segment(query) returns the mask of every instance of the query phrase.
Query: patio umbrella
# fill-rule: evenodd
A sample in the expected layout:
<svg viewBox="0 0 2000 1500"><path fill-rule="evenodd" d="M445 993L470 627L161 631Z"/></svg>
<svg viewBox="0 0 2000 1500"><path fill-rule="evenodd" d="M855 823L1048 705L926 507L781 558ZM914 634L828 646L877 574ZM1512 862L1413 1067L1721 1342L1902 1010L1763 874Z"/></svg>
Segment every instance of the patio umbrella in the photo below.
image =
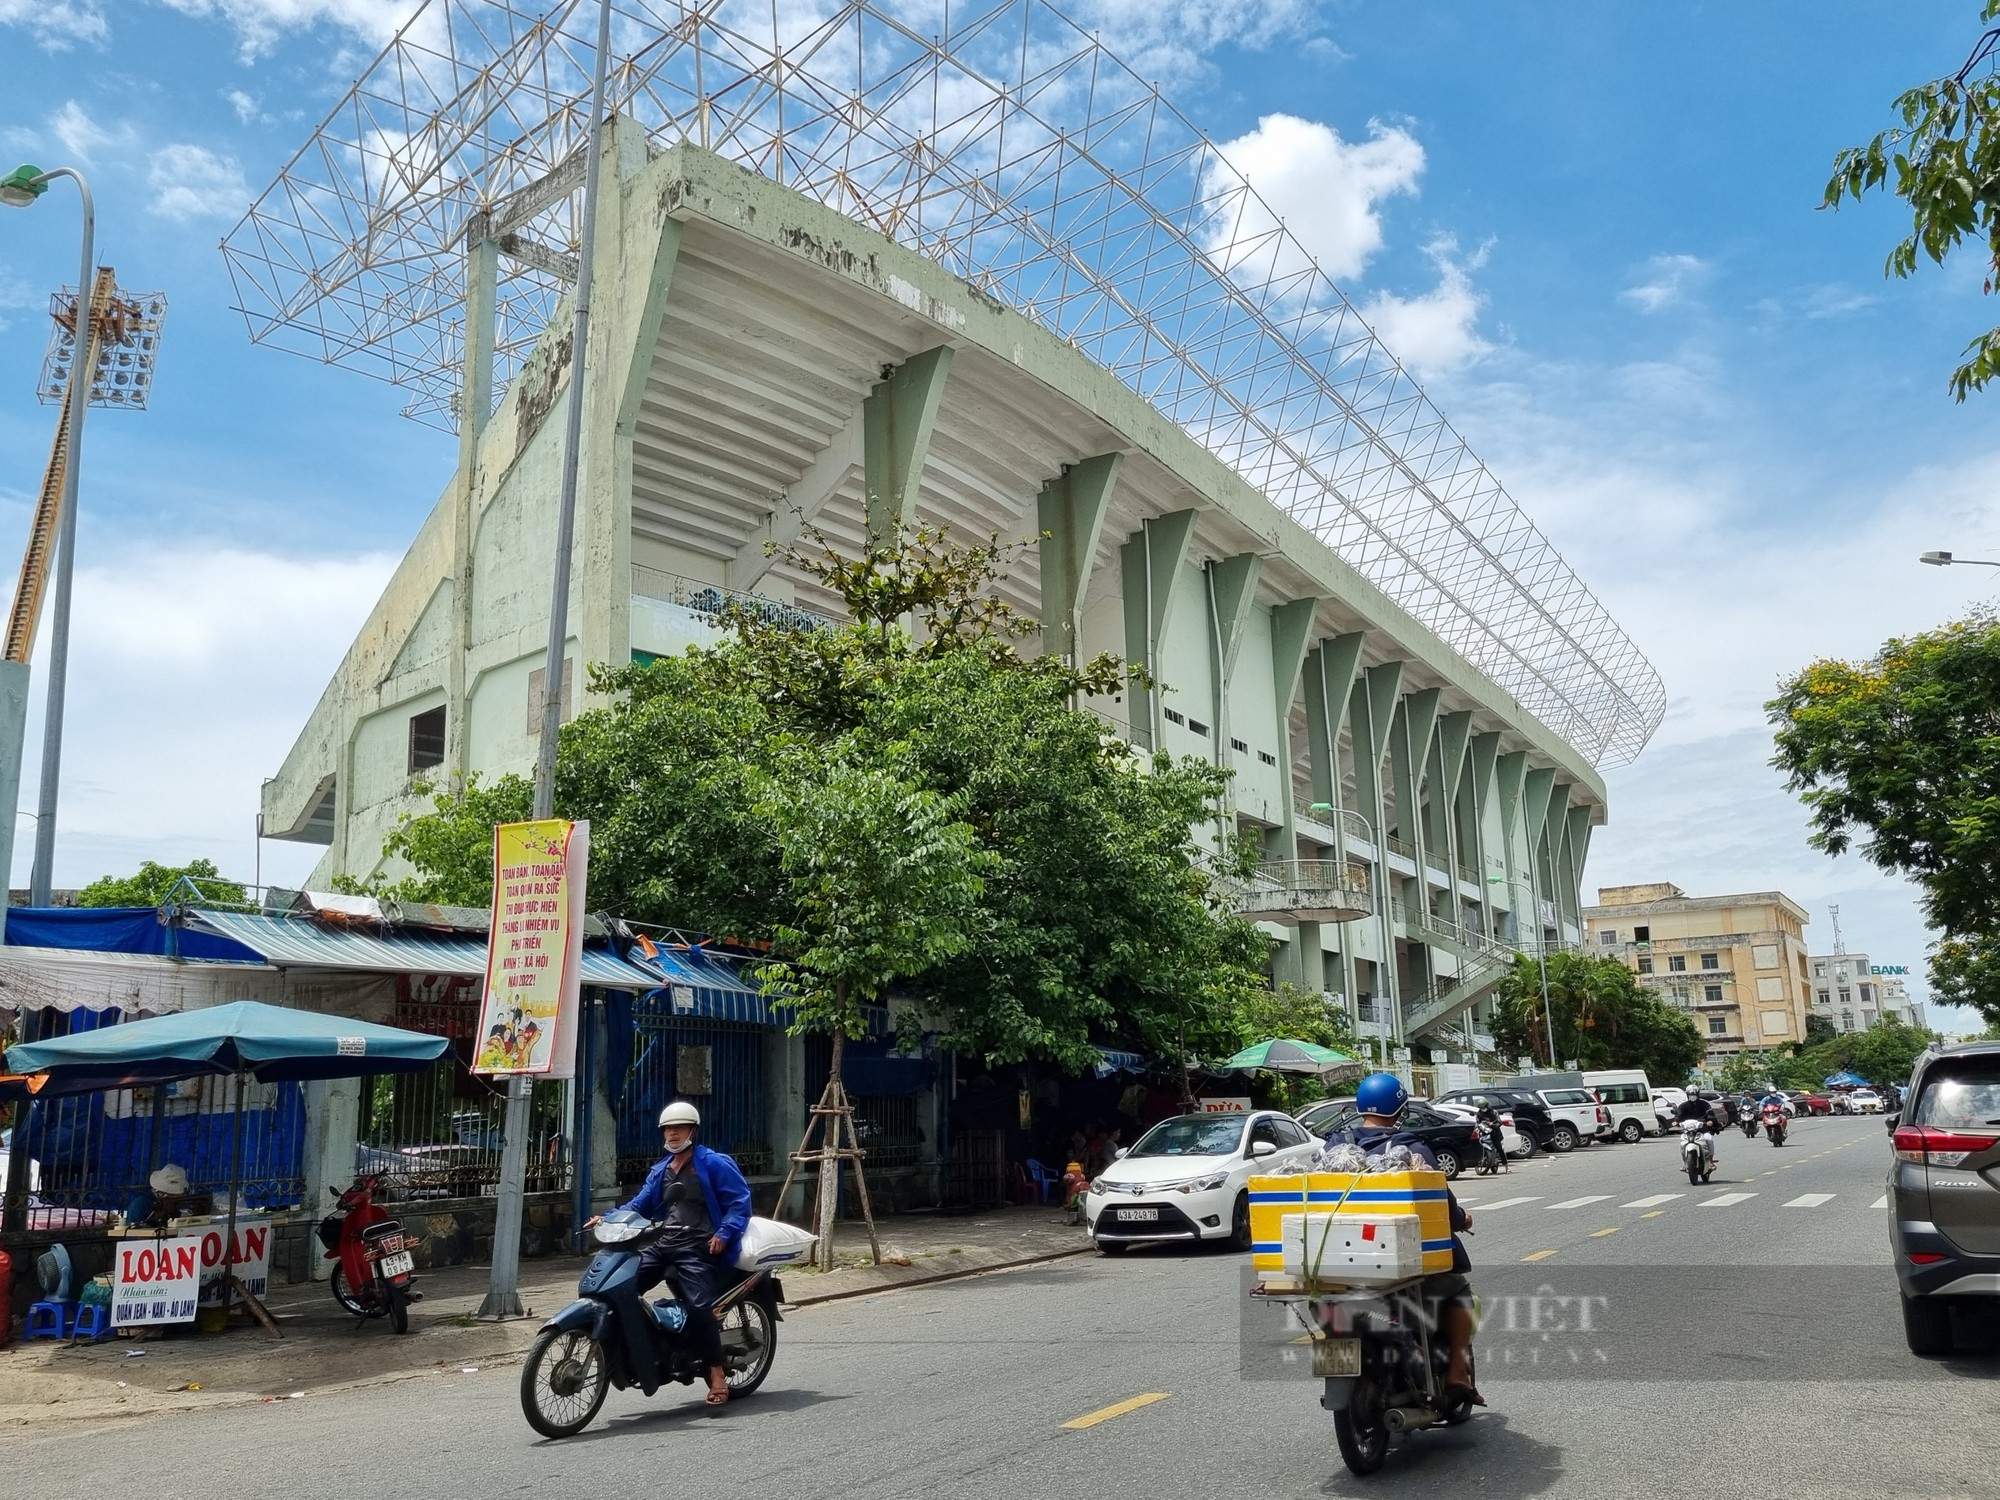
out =
<svg viewBox="0 0 2000 1500"><path fill-rule="evenodd" d="M1254 1044L1240 1051L1219 1066L1223 1069L1260 1070L1312 1074L1321 1074L1355 1061L1351 1057L1320 1045L1294 1039L1273 1039Z"/></svg>
<svg viewBox="0 0 2000 1500"><path fill-rule="evenodd" d="M232 1289L272 1333L279 1331L259 1301L237 1283L233 1271L237 1205L241 1194L243 1089L245 1076L269 1083L422 1071L447 1051L448 1039L355 1020L248 1001L118 1024L84 1033L11 1047L4 1054L7 1073L40 1076L39 1094L51 1096L159 1084L204 1075L232 1076L236 1079L232 1156L232 1180L226 1244L232 1249L225 1261L225 1302Z"/></svg>

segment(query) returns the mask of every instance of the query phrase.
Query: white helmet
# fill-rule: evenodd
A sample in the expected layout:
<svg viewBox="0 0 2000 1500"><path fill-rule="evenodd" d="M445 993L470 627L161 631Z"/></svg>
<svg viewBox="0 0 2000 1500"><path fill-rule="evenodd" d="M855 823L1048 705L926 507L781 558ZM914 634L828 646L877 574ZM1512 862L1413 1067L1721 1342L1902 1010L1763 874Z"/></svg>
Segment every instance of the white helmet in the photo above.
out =
<svg viewBox="0 0 2000 1500"><path fill-rule="evenodd" d="M700 1127L700 1115L695 1106L685 1101L675 1101L662 1109L658 1119L658 1125L662 1129L675 1124Z"/></svg>

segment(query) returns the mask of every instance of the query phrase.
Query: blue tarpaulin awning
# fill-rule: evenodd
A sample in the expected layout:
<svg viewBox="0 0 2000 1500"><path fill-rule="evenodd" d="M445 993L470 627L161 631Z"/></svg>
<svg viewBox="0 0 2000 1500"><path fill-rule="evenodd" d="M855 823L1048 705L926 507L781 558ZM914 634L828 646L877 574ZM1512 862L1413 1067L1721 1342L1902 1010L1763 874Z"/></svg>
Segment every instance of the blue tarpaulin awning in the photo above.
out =
<svg viewBox="0 0 2000 1500"><path fill-rule="evenodd" d="M1142 1056L1135 1053L1105 1048L1097 1048L1098 1060L1093 1066L1094 1075L1101 1079L1118 1072L1141 1074L1146 1073L1146 1063Z"/></svg>
<svg viewBox="0 0 2000 1500"><path fill-rule="evenodd" d="M280 967L395 973L400 972L484 976L488 944L481 938L400 931L377 933L328 926L312 920L196 908L188 913L190 921L232 940L255 956ZM584 944L581 981L585 985L633 990L656 988L661 981L648 972L622 960L608 948Z"/></svg>

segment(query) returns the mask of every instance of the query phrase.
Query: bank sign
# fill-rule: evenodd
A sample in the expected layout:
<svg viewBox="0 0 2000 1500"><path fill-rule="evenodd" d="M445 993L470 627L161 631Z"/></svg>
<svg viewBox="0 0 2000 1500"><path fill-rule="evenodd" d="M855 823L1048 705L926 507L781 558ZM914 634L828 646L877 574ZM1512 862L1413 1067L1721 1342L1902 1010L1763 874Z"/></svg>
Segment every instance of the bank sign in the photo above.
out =
<svg viewBox="0 0 2000 1500"><path fill-rule="evenodd" d="M1907 976L1910 971L1907 965L1870 965L1870 974L1874 976Z"/></svg>

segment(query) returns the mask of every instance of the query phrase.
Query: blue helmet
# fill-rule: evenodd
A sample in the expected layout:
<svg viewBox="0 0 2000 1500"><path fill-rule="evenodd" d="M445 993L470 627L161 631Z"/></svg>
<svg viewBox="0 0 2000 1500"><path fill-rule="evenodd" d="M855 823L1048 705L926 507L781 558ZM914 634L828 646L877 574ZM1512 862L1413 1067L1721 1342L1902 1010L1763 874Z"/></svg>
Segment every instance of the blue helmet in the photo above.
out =
<svg viewBox="0 0 2000 1500"><path fill-rule="evenodd" d="M1361 1113L1392 1117L1400 1114L1409 1100L1408 1092L1400 1078L1393 1073L1377 1072L1363 1079L1356 1090L1356 1107Z"/></svg>

